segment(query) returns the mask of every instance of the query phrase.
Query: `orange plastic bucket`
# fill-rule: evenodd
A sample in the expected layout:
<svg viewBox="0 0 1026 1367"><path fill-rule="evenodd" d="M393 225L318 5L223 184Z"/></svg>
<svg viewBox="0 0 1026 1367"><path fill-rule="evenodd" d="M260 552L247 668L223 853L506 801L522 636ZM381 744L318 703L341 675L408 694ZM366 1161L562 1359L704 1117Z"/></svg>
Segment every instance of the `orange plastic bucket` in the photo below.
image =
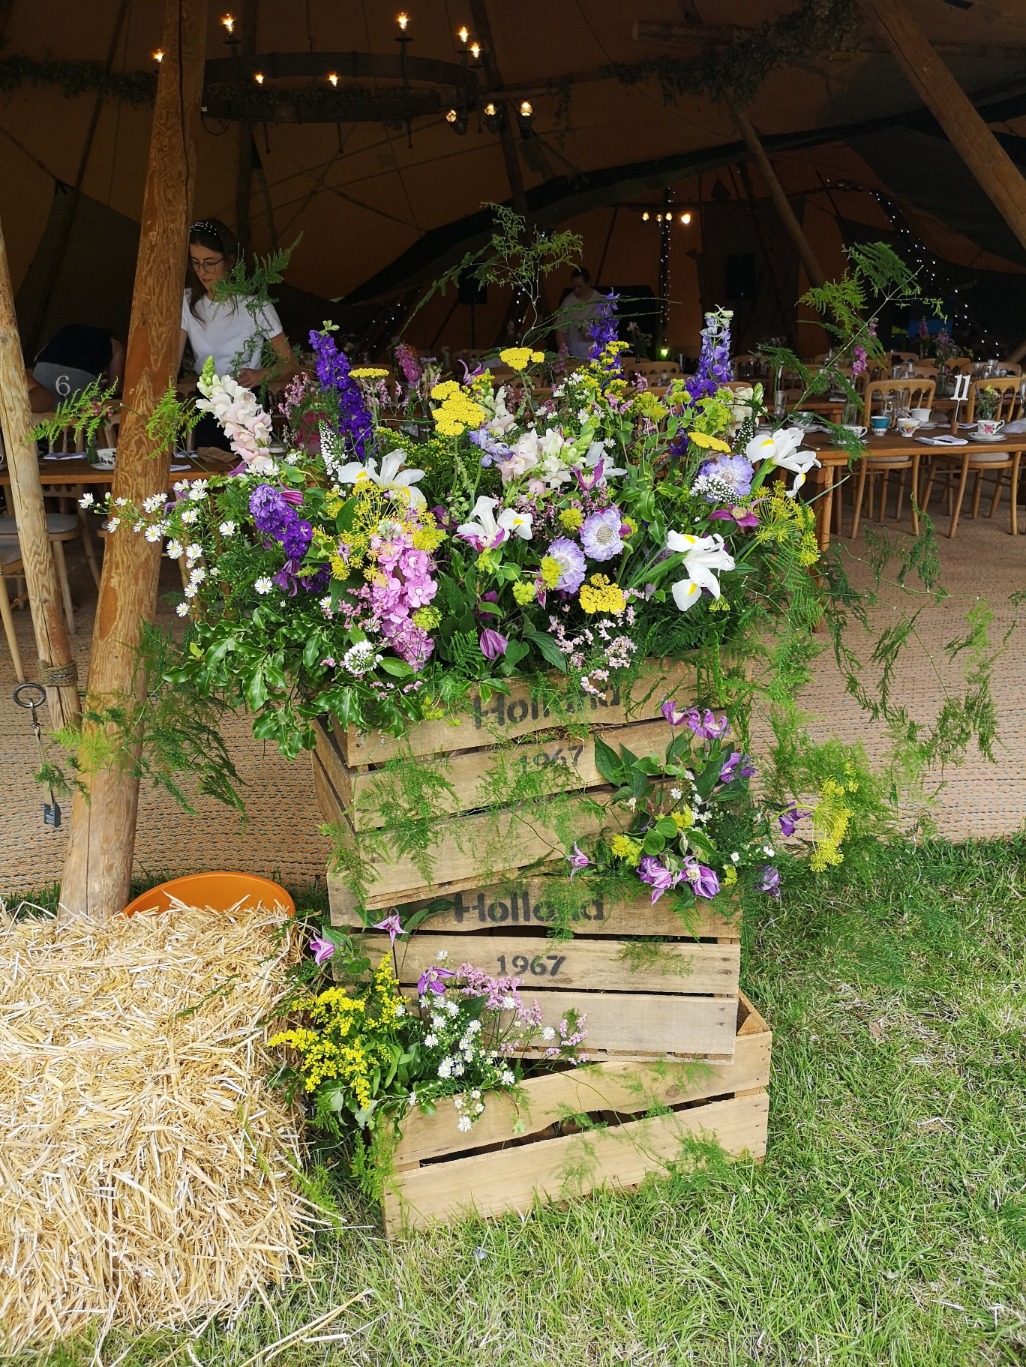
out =
<svg viewBox="0 0 1026 1367"><path fill-rule="evenodd" d="M189 906L225 911L245 900L268 907L282 905L290 917L296 913L294 901L284 888L270 880L253 874L222 871L215 871L181 877L161 884L145 892L131 902L124 910L124 915L131 916L139 912L169 910L173 899Z"/></svg>

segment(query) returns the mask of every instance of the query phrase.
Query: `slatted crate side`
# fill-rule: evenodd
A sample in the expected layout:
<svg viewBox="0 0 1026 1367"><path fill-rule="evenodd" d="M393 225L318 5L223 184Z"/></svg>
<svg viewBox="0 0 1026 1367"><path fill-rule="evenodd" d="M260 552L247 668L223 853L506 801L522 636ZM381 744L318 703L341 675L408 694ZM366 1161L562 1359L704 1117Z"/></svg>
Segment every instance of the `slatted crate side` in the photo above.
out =
<svg viewBox="0 0 1026 1367"><path fill-rule="evenodd" d="M740 935L740 905L726 893L711 901L699 900L684 918L675 912L668 896L652 904L650 895L639 889L637 897L613 903L599 895L579 906L569 928L589 936L681 936L735 943ZM455 888L447 884L441 885L438 896L451 899L452 907L433 913L422 925L420 930L441 933L481 930L506 931L513 928L548 930L558 921L552 886L562 884L566 876L565 860L558 876L527 877L519 871L509 881L487 888ZM334 926L361 928L362 923L354 913L354 902L338 896L338 884L329 879L331 919ZM431 899L406 904L410 913L422 910Z"/></svg>
<svg viewBox="0 0 1026 1367"><path fill-rule="evenodd" d="M594 732L616 750L622 745L639 755L663 753L667 739L667 725L661 720L610 726L597 724L587 736L552 735L540 742L525 741L499 747L494 745L433 757L427 761L450 786L437 792L432 800L438 817L476 810L502 804L502 793L524 770L533 774L541 794L591 789L605 784L595 762ZM338 806L358 832L382 827L381 801L395 780L381 766L351 770L346 763L335 733L322 723L317 724L316 751L340 800Z"/></svg>
<svg viewBox="0 0 1026 1367"><path fill-rule="evenodd" d="M685 1063L644 1063L613 1061L585 1064L562 1071L529 1078L513 1093L491 1093L486 1099L485 1111L466 1134L456 1129L456 1108L443 1105L430 1114L414 1109L404 1117L394 1161L399 1168L450 1155L457 1155L535 1138L569 1115L608 1112L636 1116L658 1107L672 1107L725 1095L765 1089L769 1083L772 1034L764 1019L742 993L736 1007L737 1033L732 1061L697 1061Z"/></svg>
<svg viewBox="0 0 1026 1367"><path fill-rule="evenodd" d="M364 898L357 898L342 879L329 874L329 898L332 909L351 917L360 903L370 910L438 896L442 889L457 891L502 881L528 866L565 863L563 856L564 843L557 832L558 814L566 806L555 799L518 807L462 816L449 820L426 852L435 882L426 881L425 873L412 853L397 854L387 861L369 857L365 842L361 850L361 837L344 818L336 821L349 848L366 859L367 886ZM578 839L590 838L601 830L606 821L600 811L579 811L574 830ZM590 792L590 802L608 806L611 789Z"/></svg>
<svg viewBox="0 0 1026 1367"><path fill-rule="evenodd" d="M651 947L658 953L639 953L635 944L606 937L594 940L578 936L562 941L540 935L432 934L426 925L407 939L398 939L392 949L399 984L409 987L444 953L449 967L468 961L495 977L522 976L526 994L561 990L667 993L697 995L736 995L738 984L740 956L739 945L689 941L681 943L667 941ZM368 940L372 957L388 951L388 935L369 935ZM587 995L581 999L586 1009Z"/></svg>
<svg viewBox="0 0 1026 1367"><path fill-rule="evenodd" d="M332 724L343 760L349 768L382 764L394 757L405 754L421 757L472 749L559 727L562 717L533 696L530 684L511 680L509 694L494 693L484 702L477 693L470 695L466 712L443 720L417 722L401 739L381 732L362 732ZM689 705L696 699L697 667L690 662L652 660L632 686L629 700L614 688L601 695L583 695L578 715L582 726L608 725L657 718L662 702L669 698L686 699Z"/></svg>
<svg viewBox="0 0 1026 1367"><path fill-rule="evenodd" d="M467 1135L455 1130L454 1112L424 1116L418 1112L403 1118L401 1138L383 1200L383 1220L388 1237L471 1213L484 1217L529 1210L536 1200L550 1201L585 1194L605 1185L628 1189L679 1159L685 1139L715 1140L728 1157L761 1159L766 1152L769 1106L767 1089L772 1036L761 1016L742 998L735 1061L701 1070L603 1063L526 1081L516 1096L490 1097L483 1115ZM587 1115L605 1122L604 1127L559 1134L573 1115ZM671 1108L667 1113L639 1118L641 1113L661 1104Z"/></svg>

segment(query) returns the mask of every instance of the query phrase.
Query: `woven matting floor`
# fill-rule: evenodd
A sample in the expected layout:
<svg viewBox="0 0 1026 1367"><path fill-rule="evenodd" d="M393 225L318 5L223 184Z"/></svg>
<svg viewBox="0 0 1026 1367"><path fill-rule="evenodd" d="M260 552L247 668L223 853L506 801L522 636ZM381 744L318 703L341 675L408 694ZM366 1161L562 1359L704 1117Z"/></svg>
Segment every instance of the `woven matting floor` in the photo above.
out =
<svg viewBox="0 0 1026 1367"><path fill-rule="evenodd" d="M197 817L181 811L164 795L145 788L141 796L136 848L137 874L152 877L209 869L241 869L303 884L324 878L328 844L321 834L308 757L290 763L252 738L247 717L230 718L223 731L245 783L246 821L211 801L201 800ZM928 603L919 620L918 641L909 645L898 671L895 696L918 721L930 722L943 704L944 687L960 690L960 665L947 662L943 646L963 633L966 611L982 597L994 610L993 637L997 642L1015 616L1008 595L1026 588L1026 536L1009 536L1006 504L994 520L964 521L954 542L940 535L942 579L951 596L942 605ZM1006 835L1020 830L1026 817L1024 646L1026 642L1026 608L1023 622L995 669L993 683L1000 737L993 765L976 753L961 767L933 778L945 780L934 814L941 833L954 839ZM0 896L25 893L60 880L68 833L43 826L41 791L32 779L39 758L27 712L14 707L11 694L16 681L4 641L0 641ZM824 654L803 700L817 737L862 738L871 755L885 749L882 728L872 728L844 691L831 657ZM75 640L81 677L85 675L96 594L86 567L71 558L69 566L78 605ZM35 652L28 613L15 614L28 678L34 677ZM160 612L170 621L177 595L177 568L165 561ZM874 615L876 632L894 615L895 607L881 604ZM855 583L864 577L864 567L849 557L848 573ZM841 542L851 558L861 545ZM871 637L862 646L868 658ZM902 597L892 590L891 605Z"/></svg>

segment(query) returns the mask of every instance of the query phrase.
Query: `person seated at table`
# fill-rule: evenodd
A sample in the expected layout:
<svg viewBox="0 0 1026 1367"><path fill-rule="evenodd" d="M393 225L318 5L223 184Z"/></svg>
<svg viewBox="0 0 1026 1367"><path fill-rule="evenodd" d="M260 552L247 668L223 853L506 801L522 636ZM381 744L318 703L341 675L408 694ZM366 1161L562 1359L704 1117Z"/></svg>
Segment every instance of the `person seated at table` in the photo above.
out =
<svg viewBox="0 0 1026 1367"><path fill-rule="evenodd" d="M221 300L215 298L217 284L225 279L241 255L241 247L231 230L219 219L204 219L192 224L189 234L189 273L182 304L179 366L188 342L193 353L197 375L201 372L208 358L212 358L216 375L231 375L247 388L256 388L265 382L289 379L299 369L274 305L250 303L238 296ZM212 415L204 415L194 432L195 447L212 446L228 449L229 443ZM260 366L265 343L275 352L272 364Z"/></svg>
<svg viewBox="0 0 1026 1367"><path fill-rule="evenodd" d="M571 286L561 301L556 313L555 324L558 349L573 357L586 359L590 356L592 344L590 326L598 312L601 295L591 285L590 273L583 267L577 267L571 275Z"/></svg>
<svg viewBox="0 0 1026 1367"><path fill-rule="evenodd" d="M36 356L32 370L27 372L31 411L38 413L52 411L61 403L76 396L99 379L110 385L120 386L123 376L126 347L107 328L72 323L61 326Z"/></svg>

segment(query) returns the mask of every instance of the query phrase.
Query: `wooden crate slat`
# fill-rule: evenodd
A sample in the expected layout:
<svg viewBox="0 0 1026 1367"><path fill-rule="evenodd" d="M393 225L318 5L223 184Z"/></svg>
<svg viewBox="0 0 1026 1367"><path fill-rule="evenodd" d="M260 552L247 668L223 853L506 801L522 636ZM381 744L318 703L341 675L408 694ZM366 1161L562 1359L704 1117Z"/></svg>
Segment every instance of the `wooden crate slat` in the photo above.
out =
<svg viewBox="0 0 1026 1367"><path fill-rule="evenodd" d="M529 1002L538 1001L542 1025L558 1029L561 1020L572 1010L586 1015L587 1038L583 1047L589 1057L610 1055L651 1058L712 1055L730 1059L735 1049L736 997L673 996L669 994L553 991L538 993L535 997L526 986L521 995ZM404 994L415 1000L416 991L406 988Z"/></svg>
<svg viewBox="0 0 1026 1367"><path fill-rule="evenodd" d="M621 1188L632 1187L679 1156L681 1143L687 1137L713 1137L729 1156L760 1158L765 1155L769 1095L761 1091L609 1128L555 1138L491 1153L478 1153L443 1163L435 1163L395 1174L392 1190L386 1190L383 1202L385 1229L391 1237L405 1229L425 1228L464 1211L486 1217L512 1210L526 1213L536 1197L550 1200L591 1191L603 1184Z"/></svg>
<svg viewBox="0 0 1026 1367"><path fill-rule="evenodd" d="M646 1064L620 1061L581 1065L568 1071L527 1079L517 1094L493 1093L487 1097L485 1111L466 1134L456 1129L456 1108L443 1104L431 1115L414 1108L402 1121L402 1135L394 1159L398 1167L454 1153L466 1153L516 1139L518 1124L523 1135L538 1134L570 1113L613 1111L630 1114L646 1111L657 1105L671 1106L724 1094L765 1088L769 1082L772 1035L764 1019L742 995L738 1011L739 1022L733 1061Z"/></svg>
<svg viewBox="0 0 1026 1367"><path fill-rule="evenodd" d="M555 913L550 900L553 883L561 883L566 876L566 864L554 878L517 876L490 888L440 886L437 896L452 897L453 907L430 915L417 933L447 933L519 927L546 928L555 922ZM598 897L580 907L581 919L572 923L573 932L589 936L682 935L731 941L739 938L740 912L726 894L711 902L699 900L689 914L686 922L672 910L668 897L652 903L649 895L639 888L637 896L614 905ZM332 924L339 927L357 927L362 923L353 915L355 900L336 880L328 879ZM430 899L409 902L412 912L422 908Z"/></svg>
<svg viewBox="0 0 1026 1367"><path fill-rule="evenodd" d="M523 809L503 810L462 816L447 823L429 852L433 871L452 890L500 881L520 868L556 858L561 862L562 844L551 822L549 804L539 802ZM427 883L411 854L398 854L387 864L376 860L374 870L378 876L369 887L363 904L375 910L408 901L428 898L439 891L436 884ZM596 834L604 822L600 814L590 810L578 813L575 829L580 839ZM607 806L611 795L608 790L588 794L593 801ZM360 836L350 828L348 835L354 849L359 849ZM329 893L333 885L346 886L329 874ZM503 867L490 867L508 856L509 862ZM351 910L354 899L341 897L340 906L349 901Z"/></svg>
<svg viewBox="0 0 1026 1367"><path fill-rule="evenodd" d="M542 793L583 790L605 785L596 765L592 735L578 739L558 738L497 750L494 746L437 757L432 761L451 787L451 791L440 791L435 797L436 813L441 816L481 809L489 805L489 776L500 761L509 766L527 765L542 785ZM391 779L378 768L352 771L346 765L336 736L318 728L317 751L341 800L342 808L357 831L381 827L385 823L377 807ZM594 728L613 749L623 745L638 755L663 753L668 729L664 720L610 726L598 725Z"/></svg>
<svg viewBox="0 0 1026 1367"><path fill-rule="evenodd" d="M484 704L477 695L468 699L468 711L453 719L417 723L401 738L378 732L365 732L333 726L343 761L350 767L381 764L399 754L410 754L419 757L477 748L560 726L563 720L531 697L530 685L513 680L508 695L495 694ZM694 665L673 660L662 664L654 661L634 684L629 705L615 689L599 697L583 695L579 717L582 726L617 724L657 717L662 702L678 693L690 704L694 699L697 672Z"/></svg>
<svg viewBox="0 0 1026 1367"><path fill-rule="evenodd" d="M734 994L737 989L740 956L739 945L692 942L681 944L663 942L652 947L659 953L640 960L627 957L621 941L584 939L556 940L542 936L472 936L429 934L420 929L407 939L397 939L393 951L399 983L412 985L426 969L437 963L437 952L444 951L451 968L467 960L494 976L513 975L524 978L524 994L582 987L589 995L581 999L584 1006L597 991L691 994ZM372 953L387 951L388 935L369 936Z"/></svg>

